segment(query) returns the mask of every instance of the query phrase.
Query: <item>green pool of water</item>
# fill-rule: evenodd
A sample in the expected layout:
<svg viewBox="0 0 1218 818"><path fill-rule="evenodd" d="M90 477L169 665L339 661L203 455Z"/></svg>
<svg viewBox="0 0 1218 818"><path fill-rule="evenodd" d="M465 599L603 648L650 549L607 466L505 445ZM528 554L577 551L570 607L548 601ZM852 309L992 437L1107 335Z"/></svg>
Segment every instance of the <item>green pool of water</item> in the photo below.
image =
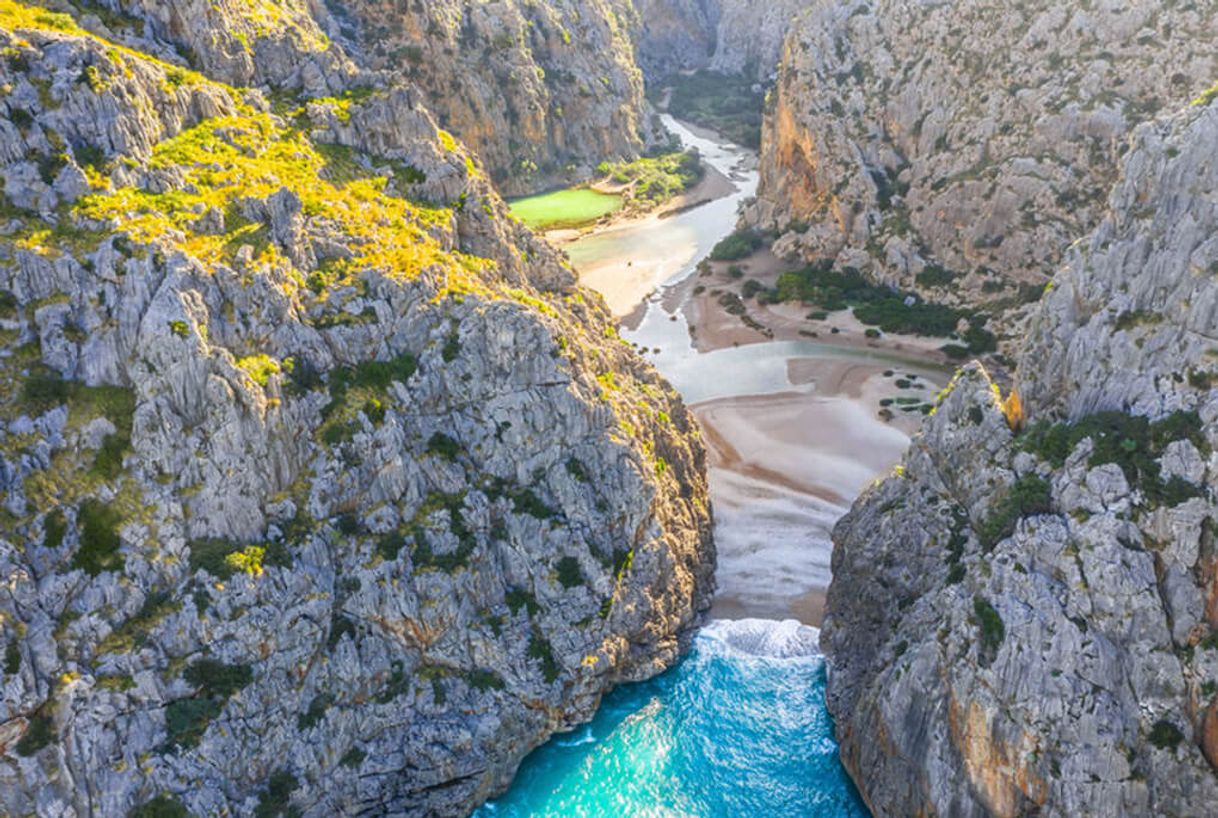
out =
<svg viewBox="0 0 1218 818"><path fill-rule="evenodd" d="M585 188L558 191L515 200L509 203L511 213L529 227L536 230L550 230L585 226L621 209L623 202L621 196L603 193Z"/></svg>

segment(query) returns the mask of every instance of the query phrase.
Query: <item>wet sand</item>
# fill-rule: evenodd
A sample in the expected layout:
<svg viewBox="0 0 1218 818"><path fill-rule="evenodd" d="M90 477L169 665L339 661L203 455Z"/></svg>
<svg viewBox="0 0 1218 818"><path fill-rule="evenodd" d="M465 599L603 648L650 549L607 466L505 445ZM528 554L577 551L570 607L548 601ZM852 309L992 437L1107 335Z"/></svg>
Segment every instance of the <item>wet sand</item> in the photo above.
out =
<svg viewBox="0 0 1218 818"><path fill-rule="evenodd" d="M860 493L899 462L919 421L911 417L890 425L876 418L873 396L890 388L881 364L853 364L804 358L798 362L805 375L815 378L814 391L720 399L692 406L708 446L711 489L714 500L719 561L719 589L712 615L726 617L738 609L743 615L776 618L792 617L813 624L820 624L819 604L830 581L831 529Z"/></svg>

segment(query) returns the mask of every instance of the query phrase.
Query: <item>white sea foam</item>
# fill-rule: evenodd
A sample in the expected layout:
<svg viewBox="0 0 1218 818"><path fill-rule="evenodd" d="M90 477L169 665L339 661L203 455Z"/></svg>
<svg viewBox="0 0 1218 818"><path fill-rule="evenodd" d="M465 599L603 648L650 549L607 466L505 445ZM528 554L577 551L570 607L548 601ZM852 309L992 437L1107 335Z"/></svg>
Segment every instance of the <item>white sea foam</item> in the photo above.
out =
<svg viewBox="0 0 1218 818"><path fill-rule="evenodd" d="M736 620L712 620L699 633L701 647L748 656L785 659L806 658L819 658L819 630L795 620L740 619Z"/></svg>

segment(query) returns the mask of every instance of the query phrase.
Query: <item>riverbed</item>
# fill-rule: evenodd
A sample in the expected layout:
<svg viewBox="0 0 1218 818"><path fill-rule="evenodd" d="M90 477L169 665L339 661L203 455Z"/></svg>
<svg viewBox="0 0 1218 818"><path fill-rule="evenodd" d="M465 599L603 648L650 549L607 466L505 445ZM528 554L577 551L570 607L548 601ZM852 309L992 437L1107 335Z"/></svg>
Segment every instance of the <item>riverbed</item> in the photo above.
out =
<svg viewBox="0 0 1218 818"><path fill-rule="evenodd" d="M932 362L919 338L867 339L864 328L842 315L831 341L801 337L797 322L776 314L779 336L773 339L749 330L736 316L708 313L707 299L694 297L696 282L713 288L717 273L701 276L697 265L735 226L738 206L757 191L756 155L666 117L665 124L699 152L710 169L730 179L736 189L724 198L668 218L648 218L620 224L566 246L584 284L613 295L609 306L623 321L623 337L637 345L684 397L702 426L709 454L710 484L719 561L714 617L787 619L819 626L830 579L831 528L867 486L890 471L905 453L922 414L902 413L888 421L879 416L880 401L897 393L895 376L917 375L916 387L905 392L929 400L946 381L946 371ZM780 261L753 262L759 277Z"/></svg>
<svg viewBox="0 0 1218 818"><path fill-rule="evenodd" d="M509 793L480 809L479 818L552 816L702 818L737 816L865 816L867 812L842 767L823 698L825 669L817 644L830 575L831 528L859 494L898 463L946 375L924 338L873 338L846 312L812 324L793 305L748 305L766 324L760 331L717 307L716 294L739 289L739 278L722 265L698 266L718 241L734 230L738 205L757 191L756 158L751 152L665 117L668 128L701 152L710 172L730 182L726 195L696 208L624 221L564 244L584 284L600 291L622 323L622 332L679 391L701 425L708 456L718 558L717 592L709 623L697 637L690 656L656 680L620 688L607 696L592 723L551 741L526 759ZM767 285L781 272L781 262L763 253L741 266Z"/></svg>

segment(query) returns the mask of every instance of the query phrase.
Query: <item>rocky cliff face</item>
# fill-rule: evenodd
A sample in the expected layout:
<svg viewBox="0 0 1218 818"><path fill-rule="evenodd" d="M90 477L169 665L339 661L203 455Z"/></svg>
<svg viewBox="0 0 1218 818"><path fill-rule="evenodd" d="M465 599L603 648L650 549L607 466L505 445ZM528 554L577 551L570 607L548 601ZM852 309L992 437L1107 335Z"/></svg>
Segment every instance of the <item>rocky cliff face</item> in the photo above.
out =
<svg viewBox="0 0 1218 818"><path fill-rule="evenodd" d="M631 0L569 0L547 3L516 2L474 3L463 0L402 4L373 0L353 0L342 4L364 59L374 68L395 71L422 91L443 125L459 136L482 158L495 182L507 196L586 179L600 161L631 158L661 138L663 129L644 98L643 77L637 65L633 33L639 24Z"/></svg>
<svg viewBox="0 0 1218 818"><path fill-rule="evenodd" d="M751 74L760 81L767 81L774 75L782 56L787 35L798 13L807 6L806 0L723 0L717 26L715 50L708 67L713 71L728 75Z"/></svg>
<svg viewBox="0 0 1218 818"><path fill-rule="evenodd" d="M662 80L679 71L706 69L728 75L753 74L759 80L767 80L777 67L790 26L799 11L806 5L804 0L670 0L635 0L641 25L638 36L640 64L649 79Z"/></svg>
<svg viewBox="0 0 1218 818"><path fill-rule="evenodd" d="M637 33L639 64L649 80L661 81L677 72L704 69L715 53L718 39L717 33L723 0L635 0L639 24Z"/></svg>
<svg viewBox="0 0 1218 818"><path fill-rule="evenodd" d="M11 0L0 0L0 569L6 581L0 600L0 813L123 816L147 802L200 815L459 815L506 784L523 756L553 732L590 717L603 693L618 682L653 675L672 663L709 598L713 561L701 444L680 398L620 342L599 299L581 290L552 250L509 220L480 163L436 124L417 90L359 72L339 47L283 4L225 3L196 18L190 2L142 3L79 20ZM216 81L267 83L276 99ZM173 62L188 48L201 74Z"/></svg>
<svg viewBox="0 0 1218 818"><path fill-rule="evenodd" d="M963 372L895 475L864 496L835 531L834 573L822 643L833 664L827 692L847 764L876 815L1189 815L1206 813L1218 799L1218 561L1214 538L1218 396L1214 374L1218 352L1218 209L1211 194L1218 182L1218 104L1200 102L1185 113L1138 129L1103 221L1089 238L1071 247L1050 293L1034 314L1016 381L1028 422L1014 434L984 372L975 368Z"/></svg>
<svg viewBox="0 0 1218 818"><path fill-rule="evenodd" d="M1097 225L1130 129L1159 112L1175 110L1210 84L1216 71L1213 45L1218 37L1214 16L1198 6L1143 3L1060 4L1040 0L997 8L985 3L813 2L789 36L764 138L759 199L748 218L760 226L787 233L778 250L813 258L832 258L870 272L878 279L907 286L931 263L964 277L950 289L972 302L1003 300L1008 307L1019 282L1042 283L1056 266L1068 244Z"/></svg>

